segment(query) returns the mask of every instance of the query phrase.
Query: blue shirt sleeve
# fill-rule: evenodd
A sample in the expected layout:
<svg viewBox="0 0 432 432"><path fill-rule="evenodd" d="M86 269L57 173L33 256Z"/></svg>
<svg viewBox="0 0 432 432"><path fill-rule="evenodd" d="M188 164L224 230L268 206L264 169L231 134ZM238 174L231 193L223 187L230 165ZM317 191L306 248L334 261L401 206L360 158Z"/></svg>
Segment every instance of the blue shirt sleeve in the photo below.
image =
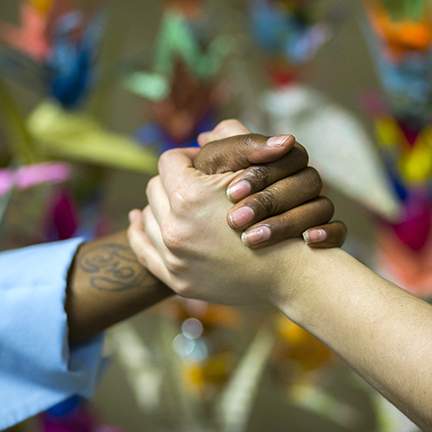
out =
<svg viewBox="0 0 432 432"><path fill-rule="evenodd" d="M68 344L68 331L66 314L64 309L67 274L74 255L82 239L73 239L65 241L34 246L0 253L0 430L10 426L49 408L58 403L74 395L79 395L87 398L91 397L103 366L101 355L103 338L101 334L70 350Z"/></svg>

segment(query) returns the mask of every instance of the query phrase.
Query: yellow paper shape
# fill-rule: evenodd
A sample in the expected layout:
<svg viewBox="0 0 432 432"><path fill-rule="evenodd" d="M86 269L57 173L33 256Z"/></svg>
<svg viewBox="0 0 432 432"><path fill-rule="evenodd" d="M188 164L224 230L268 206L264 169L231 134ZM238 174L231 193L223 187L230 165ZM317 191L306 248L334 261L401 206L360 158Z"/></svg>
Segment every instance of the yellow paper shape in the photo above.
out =
<svg viewBox="0 0 432 432"><path fill-rule="evenodd" d="M52 3L52 0L31 0L31 1L39 12L43 13L47 13L51 7Z"/></svg>
<svg viewBox="0 0 432 432"><path fill-rule="evenodd" d="M415 145L403 154L400 160L400 170L406 180L417 181L424 181L431 177L432 171L432 148L426 144L425 136L421 136L417 141Z"/></svg>
<svg viewBox="0 0 432 432"><path fill-rule="evenodd" d="M393 147L397 145L402 142L404 138L399 126L393 118L385 118L376 121L376 127L379 138L379 144L384 146Z"/></svg>
<svg viewBox="0 0 432 432"><path fill-rule="evenodd" d="M413 145L409 144L396 120L390 117L376 120L375 122L378 138L378 145L392 150L394 155L398 157L398 167L400 175L406 180L414 182L421 182L426 180L432 176L432 132L429 127L425 128L418 137Z"/></svg>
<svg viewBox="0 0 432 432"><path fill-rule="evenodd" d="M67 111L58 105L50 101L42 102L33 112L28 119L28 127L31 134L37 141L37 152L45 159L59 159L69 161L74 161L105 166L115 168L153 174L157 172L157 155L149 149L140 147L136 141L127 136L106 130L98 123L83 112Z"/></svg>

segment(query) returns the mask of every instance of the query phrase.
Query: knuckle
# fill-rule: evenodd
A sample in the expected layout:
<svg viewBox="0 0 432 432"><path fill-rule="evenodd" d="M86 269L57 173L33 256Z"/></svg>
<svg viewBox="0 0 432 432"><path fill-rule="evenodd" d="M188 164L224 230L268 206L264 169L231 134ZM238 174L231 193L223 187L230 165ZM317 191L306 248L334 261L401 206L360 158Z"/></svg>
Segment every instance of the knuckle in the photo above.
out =
<svg viewBox="0 0 432 432"><path fill-rule="evenodd" d="M323 183L322 185L322 180L318 172L315 168L311 167L307 167L304 171L304 173L306 180L310 187L311 191L312 192L316 194L316 196L318 196L322 189Z"/></svg>
<svg viewBox="0 0 432 432"><path fill-rule="evenodd" d="M192 207L196 205L198 200L198 195L194 193L191 189L184 186L183 184L179 186L175 187L170 196L170 203L172 211L176 214L181 214L188 213Z"/></svg>
<svg viewBox="0 0 432 432"><path fill-rule="evenodd" d="M165 257L165 261L167 268L171 273L176 274L183 272L186 268L185 262L177 256L172 253L167 253Z"/></svg>
<svg viewBox="0 0 432 432"><path fill-rule="evenodd" d="M262 135L252 133L239 136L243 144L246 148L252 148L256 147L257 143L258 142L262 141Z"/></svg>
<svg viewBox="0 0 432 432"><path fill-rule="evenodd" d="M253 191L261 191L272 183L271 174L267 166L262 165L258 165L252 167L248 169L246 173L244 174L243 179L248 181L252 186Z"/></svg>
<svg viewBox="0 0 432 432"><path fill-rule="evenodd" d="M161 224L161 233L163 242L169 251L174 252L179 252L183 250L187 247L186 243L188 239L181 227L171 221Z"/></svg>
<svg viewBox="0 0 432 432"><path fill-rule="evenodd" d="M265 190L256 195L255 202L255 206L260 207L262 211L266 214L270 215L274 215L280 213L280 207L279 202L271 191Z"/></svg>

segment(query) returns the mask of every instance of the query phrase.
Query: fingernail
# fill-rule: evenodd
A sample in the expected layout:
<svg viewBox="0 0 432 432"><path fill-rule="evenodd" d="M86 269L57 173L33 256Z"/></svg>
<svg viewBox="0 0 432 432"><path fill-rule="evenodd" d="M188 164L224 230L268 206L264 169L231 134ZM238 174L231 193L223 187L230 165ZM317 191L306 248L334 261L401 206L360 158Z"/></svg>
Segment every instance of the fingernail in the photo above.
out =
<svg viewBox="0 0 432 432"><path fill-rule="evenodd" d="M128 217L130 223L134 223L133 222L136 218L136 212L137 211L133 210L129 212Z"/></svg>
<svg viewBox="0 0 432 432"><path fill-rule="evenodd" d="M305 231L302 235L306 244L317 243L324 241L327 237L327 234L325 230L319 229L313 229Z"/></svg>
<svg viewBox="0 0 432 432"><path fill-rule="evenodd" d="M239 208L234 211L229 213L229 216L232 223L236 228L240 228L248 223L253 220L255 214L253 209L247 206L244 206Z"/></svg>
<svg viewBox="0 0 432 432"><path fill-rule="evenodd" d="M251 246L256 245L265 241L269 239L271 234L270 229L266 226L261 226L252 229L242 234L241 239L244 245L248 247Z"/></svg>
<svg viewBox="0 0 432 432"><path fill-rule="evenodd" d="M228 199L237 201L243 198L249 194L250 193L252 188L250 183L249 182L245 180L241 180L228 188L227 193Z"/></svg>
<svg viewBox="0 0 432 432"><path fill-rule="evenodd" d="M288 144L288 142L293 140L295 138L291 135L280 135L278 136L272 137L267 140L267 146L271 148L278 148L282 147L287 144Z"/></svg>

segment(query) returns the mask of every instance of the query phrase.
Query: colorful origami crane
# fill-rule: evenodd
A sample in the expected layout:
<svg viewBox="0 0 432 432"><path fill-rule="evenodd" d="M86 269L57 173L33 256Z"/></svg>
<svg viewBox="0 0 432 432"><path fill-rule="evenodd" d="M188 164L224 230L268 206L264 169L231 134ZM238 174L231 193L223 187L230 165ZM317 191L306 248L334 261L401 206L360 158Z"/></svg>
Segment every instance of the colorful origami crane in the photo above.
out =
<svg viewBox="0 0 432 432"><path fill-rule="evenodd" d="M99 47L104 27L104 15L102 10L87 12L75 8L75 2L71 0L55 0L51 1L22 1L21 6L21 27L16 27L10 24L0 23L0 38L12 48L26 55L28 59L22 59L11 51L3 50L3 56L9 57L9 63L15 63L15 69L20 62L24 66L35 62L32 69L38 69L49 93L65 107L72 107L81 101L94 82L95 60ZM8 64L3 60L3 65Z"/></svg>
<svg viewBox="0 0 432 432"><path fill-rule="evenodd" d="M324 21L320 22L313 15L312 11L314 2L310 0L293 0L289 1L267 0L254 0L251 4L251 28L258 42L264 49L269 50L274 53L280 53L285 56L288 62L294 65L298 65L310 60L324 43L329 39L331 32L329 27Z"/></svg>
<svg viewBox="0 0 432 432"><path fill-rule="evenodd" d="M4 69L6 76L22 79L24 84L35 86L47 100L43 100L34 110L27 120L19 110L5 86L0 84L0 96L10 132L11 151L14 157L24 163L57 159L81 162L149 173L156 172L156 154L149 150L141 148L133 138L114 133L106 129L96 120L80 109L97 83L96 59L105 25L105 12L101 9L99 1L91 2L87 9L78 9L75 0L30 1L23 0L21 4L21 26L17 28L8 24L0 23L0 36L9 46L0 46L0 69Z"/></svg>
<svg viewBox="0 0 432 432"><path fill-rule="evenodd" d="M230 40L223 36L210 37L206 30L202 1L172 1L167 2L154 50L154 61L149 72L135 71L128 74L123 81L128 90L150 101L154 119L136 132L136 137L145 145L157 143L159 153L174 147L196 145L196 135L215 126L216 96L215 78L221 67L224 59L230 51Z"/></svg>
<svg viewBox="0 0 432 432"><path fill-rule="evenodd" d="M321 47L332 37L336 25L344 20L346 13L345 9L340 3L332 6L328 11L317 10L318 1L314 0L252 0L250 4L250 27L255 39L267 57L267 69L276 87L282 87L301 78L305 70Z"/></svg>
<svg viewBox="0 0 432 432"><path fill-rule="evenodd" d="M374 122L376 131L376 141L389 179L402 207L401 215L396 222L383 222L378 231L378 239L379 249L377 259L381 273L399 285L422 297L427 297L432 294L431 284L432 274L430 263L432 247L432 42L432 16L431 5L424 1L401 1L368 0L364 2L370 25L363 27L387 100L367 107Z"/></svg>

